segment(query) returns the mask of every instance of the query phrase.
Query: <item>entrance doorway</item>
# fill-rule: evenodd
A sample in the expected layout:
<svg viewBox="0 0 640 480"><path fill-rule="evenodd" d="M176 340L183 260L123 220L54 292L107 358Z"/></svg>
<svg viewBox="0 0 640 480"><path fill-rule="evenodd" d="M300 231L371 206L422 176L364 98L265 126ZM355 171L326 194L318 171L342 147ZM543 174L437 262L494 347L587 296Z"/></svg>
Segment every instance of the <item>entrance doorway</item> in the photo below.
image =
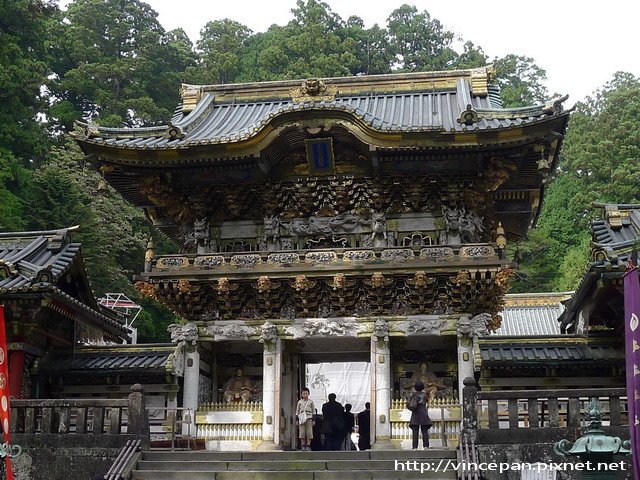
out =
<svg viewBox="0 0 640 480"><path fill-rule="evenodd" d="M305 365L305 384L310 390L310 395L319 410L321 405L328 401L328 396L331 392L336 394L336 400L343 405L352 404L352 412L356 413L365 410L365 403L370 401L371 391L371 366L369 362L355 361L353 362L332 362L310 363Z"/></svg>

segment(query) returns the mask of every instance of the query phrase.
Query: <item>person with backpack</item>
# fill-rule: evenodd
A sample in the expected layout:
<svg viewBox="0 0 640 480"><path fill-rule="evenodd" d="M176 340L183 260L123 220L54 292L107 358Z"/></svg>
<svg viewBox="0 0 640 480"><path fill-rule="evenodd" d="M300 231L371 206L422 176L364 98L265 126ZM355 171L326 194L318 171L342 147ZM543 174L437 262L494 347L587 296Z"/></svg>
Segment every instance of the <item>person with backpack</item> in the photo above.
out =
<svg viewBox="0 0 640 480"><path fill-rule="evenodd" d="M412 431L412 447L415 451L418 447L419 432L422 431L423 442L423 446L425 450L429 448L429 429L433 423L428 414L427 395L424 391L424 383L419 380L414 385L414 391L407 402L407 408L412 412L409 425Z"/></svg>

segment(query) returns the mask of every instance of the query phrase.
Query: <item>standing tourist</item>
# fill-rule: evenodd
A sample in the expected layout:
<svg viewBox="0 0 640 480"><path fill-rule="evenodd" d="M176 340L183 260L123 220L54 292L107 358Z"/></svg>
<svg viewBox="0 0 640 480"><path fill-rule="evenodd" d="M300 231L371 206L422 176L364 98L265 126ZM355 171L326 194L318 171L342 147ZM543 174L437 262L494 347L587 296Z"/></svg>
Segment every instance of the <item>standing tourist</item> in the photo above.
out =
<svg viewBox="0 0 640 480"><path fill-rule="evenodd" d="M301 392L301 398L298 402L296 408L296 415L298 420L299 430L299 436L301 444L301 451L309 451L311 442L313 438L313 425L314 423L313 416L315 409L313 401L309 399L310 392L308 388L304 387Z"/></svg>
<svg viewBox="0 0 640 480"><path fill-rule="evenodd" d="M429 448L429 438L428 429L432 426L432 422L428 414L427 405L427 395L424 391L424 383L420 380L415 383L415 390L407 402L407 407L412 413L409 424L412 431L412 447L414 450L418 448L419 430L422 432L423 440L423 446L425 450Z"/></svg>
<svg viewBox="0 0 640 480"><path fill-rule="evenodd" d="M371 448L370 441L370 423L371 417L370 402L365 402L365 410L359 413L358 413L359 439L359 450L366 450Z"/></svg>
<svg viewBox="0 0 640 480"><path fill-rule="evenodd" d="M328 395L329 401L322 406L323 422L323 432L325 435L325 450L339 450L344 436L344 410L343 405L336 401L336 393L332 393Z"/></svg>

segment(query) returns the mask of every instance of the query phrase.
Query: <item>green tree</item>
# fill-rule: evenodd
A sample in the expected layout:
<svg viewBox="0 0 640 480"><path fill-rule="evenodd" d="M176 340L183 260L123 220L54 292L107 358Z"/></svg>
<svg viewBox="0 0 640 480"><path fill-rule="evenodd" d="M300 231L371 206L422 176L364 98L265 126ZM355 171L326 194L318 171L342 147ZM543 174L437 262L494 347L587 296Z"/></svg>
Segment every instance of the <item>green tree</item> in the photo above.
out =
<svg viewBox="0 0 640 480"><path fill-rule="evenodd" d="M564 171L580 180L583 189L571 200L570 207L577 212L591 211L591 202L598 201L625 203L640 203L640 80L629 73L617 72L611 81L584 102L576 104L576 111L573 115L563 150L561 166Z"/></svg>
<svg viewBox="0 0 640 480"><path fill-rule="evenodd" d="M192 69L191 78L195 79L197 83L206 84L222 84L234 82L240 72L241 64L241 59L246 49L246 43L252 33L247 27L237 22L227 19L208 22L201 31L197 46L200 56L198 67Z"/></svg>
<svg viewBox="0 0 640 480"><path fill-rule="evenodd" d="M57 9L51 2L36 0L13 0L0 2L0 149L12 152L13 156L25 166L38 163L46 157L48 141L44 125L38 121L37 114L45 112L47 98L43 88L49 71L47 45L44 41L49 16ZM0 166L0 176L6 178L11 174L1 169L7 168L7 152L1 154L4 160Z"/></svg>
<svg viewBox="0 0 640 480"><path fill-rule="evenodd" d="M547 79L545 70L537 65L533 59L529 57L509 54L501 58L495 60L494 63L496 70L497 82L501 89L501 97L505 108L509 108L522 107L537 104L547 100L548 93L544 83Z"/></svg>
<svg viewBox="0 0 640 480"><path fill-rule="evenodd" d="M52 66L56 76L50 84L57 101L50 113L67 130L75 119L87 118L109 126L149 124L167 120L178 102L179 87L184 71L195 60L186 52L185 36L175 32L167 34L157 20L157 13L148 5L138 0L75 0L52 27L50 33L56 40L52 45L55 61Z"/></svg>
<svg viewBox="0 0 640 480"><path fill-rule="evenodd" d="M387 27L389 35L389 47L394 56L394 67L400 70L409 71L442 70L453 66L457 56L452 46L455 36L452 32L445 29L439 20L433 19L427 11L419 12L416 7L405 4L393 11L387 20Z"/></svg>
<svg viewBox="0 0 640 480"><path fill-rule="evenodd" d="M95 293L99 296L111 291L124 292L139 303L143 300L131 284L132 275L141 269L148 240L153 237L158 253L175 249L166 239L155 232L140 210L127 202L114 189L98 190L101 175L87 164L82 164L82 152L73 140L69 139L63 145L53 148L49 160L34 172L33 182L28 199L29 204L28 227L32 229L53 229L75 225L81 226L74 236L74 240L82 243L82 251L91 285ZM139 318L136 324L140 329L140 340L157 341L166 339L161 326L175 321L174 316L155 302L145 301L144 306L147 312Z"/></svg>
<svg viewBox="0 0 640 480"><path fill-rule="evenodd" d="M27 224L25 217L25 206L22 198L30 188L31 172L25 168L17 158L4 148L0 148L0 231L20 231L25 229Z"/></svg>

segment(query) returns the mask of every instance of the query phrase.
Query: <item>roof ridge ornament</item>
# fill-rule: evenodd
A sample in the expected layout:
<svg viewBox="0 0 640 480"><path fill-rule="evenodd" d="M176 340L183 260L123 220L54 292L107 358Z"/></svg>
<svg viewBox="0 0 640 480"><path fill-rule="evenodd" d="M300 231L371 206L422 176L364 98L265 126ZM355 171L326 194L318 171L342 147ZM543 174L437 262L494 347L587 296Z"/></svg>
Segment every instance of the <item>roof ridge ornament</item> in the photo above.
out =
<svg viewBox="0 0 640 480"><path fill-rule="evenodd" d="M563 112L564 108L562 104L565 101L569 98L569 95L565 95L563 96L554 98L550 100L544 105L543 109L543 113L554 114L559 114Z"/></svg>
<svg viewBox="0 0 640 480"><path fill-rule="evenodd" d="M294 102L335 100L335 96L337 92L336 88L332 86L328 86L321 78L309 78L304 80L299 88L290 90L291 97Z"/></svg>
<svg viewBox="0 0 640 480"><path fill-rule="evenodd" d="M182 112L186 114L194 110L197 105L202 97L202 87L197 85L187 84L182 83L181 86L180 93L182 101Z"/></svg>
<svg viewBox="0 0 640 480"><path fill-rule="evenodd" d="M18 271L12 262L6 261L0 259L0 280L17 275Z"/></svg>
<svg viewBox="0 0 640 480"><path fill-rule="evenodd" d="M479 117L477 112L470 103L468 104L465 110L462 111L457 119L457 122L468 126L473 124L479 121Z"/></svg>

